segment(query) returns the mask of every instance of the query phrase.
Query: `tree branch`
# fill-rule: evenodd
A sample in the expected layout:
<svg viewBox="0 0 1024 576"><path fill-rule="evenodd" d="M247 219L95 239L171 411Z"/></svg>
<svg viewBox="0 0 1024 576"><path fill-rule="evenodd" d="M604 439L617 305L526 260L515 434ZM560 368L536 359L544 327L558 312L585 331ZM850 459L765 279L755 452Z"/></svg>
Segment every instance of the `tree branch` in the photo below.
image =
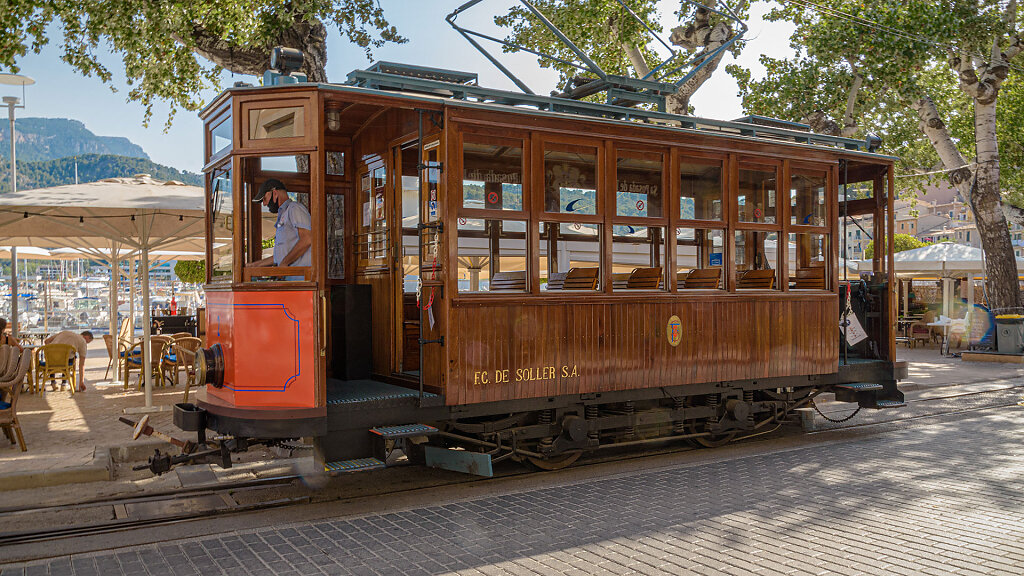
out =
<svg viewBox="0 0 1024 576"><path fill-rule="evenodd" d="M949 169L949 181L957 190L965 203L970 204L972 191L972 179L973 173L957 147L944 123L934 102L930 97L924 96L912 102L912 106L917 112L920 119L919 128L928 138L943 164L944 168Z"/></svg>
<svg viewBox="0 0 1024 576"><path fill-rule="evenodd" d="M850 137L854 135L858 126L855 116L855 112L856 104L859 92L863 85L864 79L855 63L851 58L846 59L850 67L853 75L853 80L848 95L846 108L843 119L843 127L840 134L845 137Z"/></svg>
<svg viewBox="0 0 1024 576"><path fill-rule="evenodd" d="M190 38L193 50L201 56L232 72L258 76L268 69L270 52L274 46L283 46L302 50L306 58L301 71L306 73L311 82L327 82L326 63L327 59L326 28L321 21L297 19L292 27L281 32L262 46L234 46L228 41L197 26L191 31Z"/></svg>
<svg viewBox="0 0 1024 576"><path fill-rule="evenodd" d="M618 24L615 20L610 20L608 24L614 42L620 45L633 67L635 73L638 78L646 77L650 72L650 68L640 48L634 44L623 41Z"/></svg>
<svg viewBox="0 0 1024 576"><path fill-rule="evenodd" d="M709 11L704 8L697 8L693 23L685 27L678 27L673 30L669 41L675 45L690 49L695 49L702 46L704 50L704 57L724 44L732 34L732 28L724 22L720 22L713 27L709 25ZM689 100L697 90L708 80L718 67L725 54L724 50L699 70L688 80L679 87L676 93L668 96L666 106L668 113L685 114L689 112ZM695 63L702 61L702 56L694 59Z"/></svg>

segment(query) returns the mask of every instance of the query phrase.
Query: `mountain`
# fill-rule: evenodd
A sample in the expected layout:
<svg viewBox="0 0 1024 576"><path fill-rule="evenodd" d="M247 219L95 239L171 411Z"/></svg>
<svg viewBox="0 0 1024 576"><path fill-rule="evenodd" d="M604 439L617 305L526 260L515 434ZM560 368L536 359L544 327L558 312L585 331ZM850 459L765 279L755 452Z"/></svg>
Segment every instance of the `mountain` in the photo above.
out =
<svg viewBox="0 0 1024 576"><path fill-rule="evenodd" d="M22 161L18 150L18 190L25 190L56 186L75 183L75 165L77 161L78 181L82 183L98 181L109 177L128 177L143 173L149 174L154 178L160 180L177 180L191 185L202 186L202 175L183 171L155 163L148 159L105 154L89 154L44 161ZM4 157L0 162L0 174L4 175L0 183L0 193L10 191L9 171L9 162Z"/></svg>
<svg viewBox="0 0 1024 576"><path fill-rule="evenodd" d="M19 161L44 161L85 154L115 155L146 159L150 159L142 148L123 137L98 136L88 130L81 121L62 118L18 118L16 122L16 152ZM0 157L9 159L9 124L4 122L0 124Z"/></svg>

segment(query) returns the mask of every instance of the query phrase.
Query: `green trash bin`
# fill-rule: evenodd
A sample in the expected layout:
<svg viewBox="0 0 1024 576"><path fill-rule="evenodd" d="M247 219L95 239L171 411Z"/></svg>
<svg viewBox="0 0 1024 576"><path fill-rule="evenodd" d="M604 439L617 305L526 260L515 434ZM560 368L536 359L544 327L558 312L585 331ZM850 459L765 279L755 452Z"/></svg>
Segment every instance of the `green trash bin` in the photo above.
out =
<svg viewBox="0 0 1024 576"><path fill-rule="evenodd" d="M1024 316L1016 314L1009 314L1005 315L997 315L995 320L996 324L996 337L997 349L999 353L1010 354L1018 354L1024 352Z"/></svg>

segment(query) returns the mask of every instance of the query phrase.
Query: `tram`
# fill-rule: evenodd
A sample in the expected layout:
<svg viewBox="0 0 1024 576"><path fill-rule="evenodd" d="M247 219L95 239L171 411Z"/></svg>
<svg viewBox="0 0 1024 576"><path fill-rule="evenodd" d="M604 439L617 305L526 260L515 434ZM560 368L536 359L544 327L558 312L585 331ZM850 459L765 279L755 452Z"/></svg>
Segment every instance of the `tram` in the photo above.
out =
<svg viewBox="0 0 1024 576"><path fill-rule="evenodd" d="M318 462L331 472L384 467L396 446L415 462L484 474L500 459L527 461L546 470L569 465L585 452L611 447L681 439L709 447L771 430L825 393L854 406L877 409L904 405L897 383L907 370L895 357L892 251L876 249L871 275L853 278L839 266L845 218L872 214L873 236L893 245L894 158L876 152L877 142L817 135L804 126L754 116L730 122L675 115L643 107L532 95L480 87L475 74L381 62L350 74L344 84L314 84L282 71L268 71L262 87L235 85L204 108L207 216L207 339L199 357L200 394L196 403L176 406L174 422L185 431L214 431L234 447L311 437ZM275 237L275 216L253 200L262 184L274 177L311 213L311 265L302 267L261 266Z"/></svg>

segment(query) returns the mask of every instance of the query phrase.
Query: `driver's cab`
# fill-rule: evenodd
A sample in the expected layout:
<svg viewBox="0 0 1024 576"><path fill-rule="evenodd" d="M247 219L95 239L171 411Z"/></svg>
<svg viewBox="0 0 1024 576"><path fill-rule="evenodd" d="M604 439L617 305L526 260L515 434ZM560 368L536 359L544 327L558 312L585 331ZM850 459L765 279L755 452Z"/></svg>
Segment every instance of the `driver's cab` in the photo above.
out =
<svg viewBox="0 0 1024 576"><path fill-rule="evenodd" d="M308 435L320 435L330 395L357 381L379 381L415 391L439 391L442 368L439 347L424 347L424 342L443 341L444 303L442 229L444 202L440 167L444 149L440 106L428 107L309 84L266 88L232 88L203 112L205 129L208 250L207 291L208 308L207 347L219 345L224 363L220 381L211 383L201 401L208 408L256 408L270 420L308 421ZM280 260L295 242L296 228L309 229L308 266L301 257L290 264ZM288 197L275 197L278 213L256 198L270 180L278 180Z"/></svg>

